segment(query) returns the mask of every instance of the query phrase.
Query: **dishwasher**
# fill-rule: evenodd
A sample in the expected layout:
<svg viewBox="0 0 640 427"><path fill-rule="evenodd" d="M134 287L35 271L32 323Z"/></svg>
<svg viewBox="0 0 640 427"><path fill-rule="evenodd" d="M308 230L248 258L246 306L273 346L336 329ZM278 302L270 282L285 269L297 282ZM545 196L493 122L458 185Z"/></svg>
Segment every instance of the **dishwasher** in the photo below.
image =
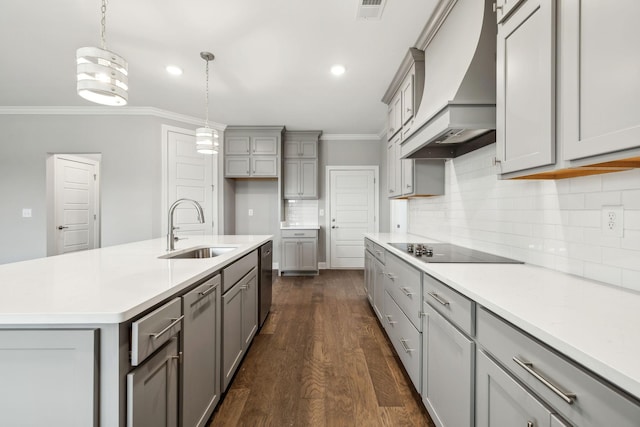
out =
<svg viewBox="0 0 640 427"><path fill-rule="evenodd" d="M270 310L272 302L272 294L273 272L272 268L273 250L273 242L269 241L261 246L259 249L259 288L258 292L259 304L259 325L262 327Z"/></svg>

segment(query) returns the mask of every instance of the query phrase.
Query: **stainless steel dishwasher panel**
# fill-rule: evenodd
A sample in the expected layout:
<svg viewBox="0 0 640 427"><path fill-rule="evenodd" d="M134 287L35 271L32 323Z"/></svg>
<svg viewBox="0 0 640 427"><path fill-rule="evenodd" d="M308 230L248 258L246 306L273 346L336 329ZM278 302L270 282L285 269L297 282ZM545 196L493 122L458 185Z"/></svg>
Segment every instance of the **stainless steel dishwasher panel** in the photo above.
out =
<svg viewBox="0 0 640 427"><path fill-rule="evenodd" d="M273 252L273 244L271 240L260 247L259 258L259 267L260 271L259 284L259 323L261 328L263 325L270 310L272 302L272 294L273 272L272 268Z"/></svg>

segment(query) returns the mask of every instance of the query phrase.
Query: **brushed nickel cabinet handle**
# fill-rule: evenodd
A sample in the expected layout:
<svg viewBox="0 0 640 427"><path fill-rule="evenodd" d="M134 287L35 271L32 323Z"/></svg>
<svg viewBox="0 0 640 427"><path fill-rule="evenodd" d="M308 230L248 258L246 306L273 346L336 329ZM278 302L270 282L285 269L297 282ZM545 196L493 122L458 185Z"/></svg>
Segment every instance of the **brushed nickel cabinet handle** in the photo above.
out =
<svg viewBox="0 0 640 427"><path fill-rule="evenodd" d="M415 293L411 292L410 293L411 289L407 287L402 287L400 288L407 297L411 298L414 294Z"/></svg>
<svg viewBox="0 0 640 427"><path fill-rule="evenodd" d="M179 316L181 317L171 319L172 321L168 326L159 332L150 334L151 338L155 340L156 339L163 335L176 325L182 321L184 317L184 315Z"/></svg>
<svg viewBox="0 0 640 427"><path fill-rule="evenodd" d="M407 342L408 344L408 340L401 338L400 341L405 351L405 352L409 353L415 351L415 349L409 348Z"/></svg>
<svg viewBox="0 0 640 427"><path fill-rule="evenodd" d="M514 356L512 360L544 385L548 388L554 393L568 404L572 404L577 397L575 393L563 391L559 386L555 385L554 381L549 380L534 370L533 363L520 360L518 357Z"/></svg>
<svg viewBox="0 0 640 427"><path fill-rule="evenodd" d="M450 304L450 303L442 298L437 294L433 292L429 292L428 295L429 295L433 298L439 303L445 306L449 306Z"/></svg>

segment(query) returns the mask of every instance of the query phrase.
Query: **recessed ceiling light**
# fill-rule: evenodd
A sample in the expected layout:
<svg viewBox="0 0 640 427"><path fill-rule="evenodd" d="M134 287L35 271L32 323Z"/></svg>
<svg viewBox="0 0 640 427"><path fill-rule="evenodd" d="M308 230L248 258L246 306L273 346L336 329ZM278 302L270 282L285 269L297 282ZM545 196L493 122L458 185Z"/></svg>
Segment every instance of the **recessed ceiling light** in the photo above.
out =
<svg viewBox="0 0 640 427"><path fill-rule="evenodd" d="M183 74L183 70L181 68L174 65L170 65L166 66L166 71L170 74L176 76L182 75Z"/></svg>
<svg viewBox="0 0 640 427"><path fill-rule="evenodd" d="M339 76L345 73L346 72L346 68L342 65L340 64L336 64L331 67L331 73L334 75Z"/></svg>

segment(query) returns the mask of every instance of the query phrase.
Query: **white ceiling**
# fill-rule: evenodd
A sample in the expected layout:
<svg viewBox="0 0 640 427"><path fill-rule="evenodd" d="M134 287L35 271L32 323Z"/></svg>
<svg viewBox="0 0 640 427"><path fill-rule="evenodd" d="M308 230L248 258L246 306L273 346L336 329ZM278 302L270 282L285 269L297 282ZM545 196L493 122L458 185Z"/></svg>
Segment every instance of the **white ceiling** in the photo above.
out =
<svg viewBox="0 0 640 427"><path fill-rule="evenodd" d="M355 17L359 0L109 0L107 14L107 47L129 61L129 107L149 106L204 119L205 62L198 56L201 50L211 51L217 58L211 63L210 86L210 121L238 125L284 125L293 130L318 129L330 134L377 134L385 127L386 107L380 100L409 47L413 46L438 0L388 0L381 21L358 21ZM0 106L95 106L77 95L75 88L75 49L84 46L99 46L100 0L2 0L0 6ZM347 66L347 73L338 79L328 70L335 62ZM167 64L176 64L185 70L181 77L170 77L165 70Z"/></svg>

